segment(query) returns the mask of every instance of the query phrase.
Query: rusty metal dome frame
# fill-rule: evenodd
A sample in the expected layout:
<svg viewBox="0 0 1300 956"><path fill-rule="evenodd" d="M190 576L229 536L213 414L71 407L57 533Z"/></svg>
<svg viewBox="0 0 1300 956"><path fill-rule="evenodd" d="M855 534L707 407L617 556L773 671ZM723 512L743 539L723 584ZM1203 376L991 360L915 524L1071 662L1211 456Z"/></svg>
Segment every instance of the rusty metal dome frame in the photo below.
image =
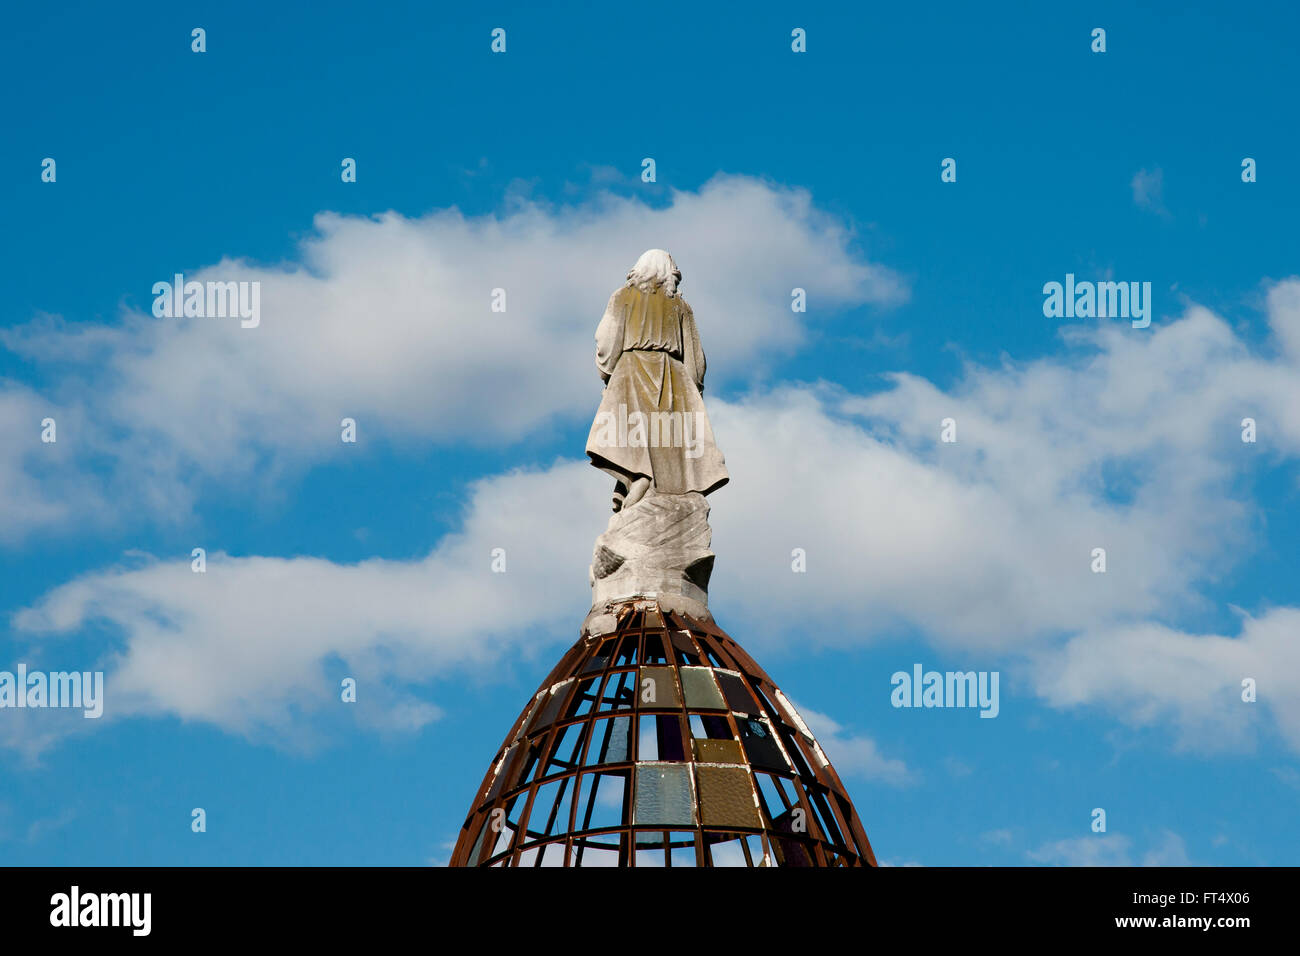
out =
<svg viewBox="0 0 1300 956"><path fill-rule="evenodd" d="M612 608L618 622L614 632L580 639L553 669L511 729L478 790L450 861L452 866L876 866L874 854L848 794L808 727L766 673L716 624L665 611L654 600L634 600Z"/></svg>

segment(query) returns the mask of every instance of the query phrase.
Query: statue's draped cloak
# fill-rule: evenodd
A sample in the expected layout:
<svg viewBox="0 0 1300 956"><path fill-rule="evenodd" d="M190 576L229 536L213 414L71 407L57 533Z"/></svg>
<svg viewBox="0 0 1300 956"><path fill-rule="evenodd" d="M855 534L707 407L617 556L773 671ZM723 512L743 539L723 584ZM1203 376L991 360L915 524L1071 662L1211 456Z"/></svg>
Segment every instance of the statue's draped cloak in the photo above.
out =
<svg viewBox="0 0 1300 956"><path fill-rule="evenodd" d="M596 363L607 384L585 448L594 464L624 482L642 476L651 478L656 491L664 494L709 493L729 481L722 453L717 449L701 395L705 371L705 358L691 308L679 297L626 285L612 296L596 331ZM645 441L637 442L635 427L623 430L622 422L636 422L635 413L643 415ZM666 422L675 436L691 435L693 448L688 448L686 440L667 440ZM670 419L657 413L674 413Z"/></svg>

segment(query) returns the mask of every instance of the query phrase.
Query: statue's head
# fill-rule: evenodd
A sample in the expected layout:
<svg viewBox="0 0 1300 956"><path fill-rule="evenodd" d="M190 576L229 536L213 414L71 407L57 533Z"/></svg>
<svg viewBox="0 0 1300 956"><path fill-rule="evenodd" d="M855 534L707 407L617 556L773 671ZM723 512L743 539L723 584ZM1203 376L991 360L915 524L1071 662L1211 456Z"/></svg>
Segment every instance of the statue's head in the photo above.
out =
<svg viewBox="0 0 1300 956"><path fill-rule="evenodd" d="M661 288L669 296L675 295L677 288L681 281L681 274L669 253L661 249L650 249L642 254L627 275L627 283L649 291Z"/></svg>

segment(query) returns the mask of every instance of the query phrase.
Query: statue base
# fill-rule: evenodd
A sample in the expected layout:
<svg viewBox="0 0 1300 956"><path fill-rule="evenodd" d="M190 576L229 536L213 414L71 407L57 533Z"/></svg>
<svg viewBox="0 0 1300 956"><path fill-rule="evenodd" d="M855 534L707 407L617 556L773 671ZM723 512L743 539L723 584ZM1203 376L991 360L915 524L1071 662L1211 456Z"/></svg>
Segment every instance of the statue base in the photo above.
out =
<svg viewBox="0 0 1300 956"><path fill-rule="evenodd" d="M612 516L607 529L596 541L589 575L594 605L583 624L582 633L588 635L614 630L613 606L640 598L657 600L662 608L701 620L712 621L707 605L707 589L715 556L710 549L711 530L707 520L710 508L704 496L694 492L682 495L660 494L652 488L641 500Z"/></svg>

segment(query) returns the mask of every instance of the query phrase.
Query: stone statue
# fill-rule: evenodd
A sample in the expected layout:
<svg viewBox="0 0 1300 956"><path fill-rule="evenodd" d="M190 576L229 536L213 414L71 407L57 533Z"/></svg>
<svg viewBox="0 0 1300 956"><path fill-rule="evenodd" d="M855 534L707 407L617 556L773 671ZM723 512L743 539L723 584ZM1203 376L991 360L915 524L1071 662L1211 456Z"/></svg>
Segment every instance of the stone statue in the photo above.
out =
<svg viewBox="0 0 1300 956"><path fill-rule="evenodd" d="M620 288L611 297L596 332L596 363L606 387L585 448L593 464L614 478L613 514L606 531L596 541L590 575L594 602L583 633L596 633L608 626L610 609L626 599L641 597L657 599L661 607L708 621L707 588L713 562L706 496L730 480L723 457L716 445L702 397L705 358L692 311L677 291L682 276L668 252L655 248L642 254Z"/></svg>
<svg viewBox="0 0 1300 956"><path fill-rule="evenodd" d="M654 248L642 254L628 274L625 285L612 295L596 332L596 364L607 385L585 448L594 465L615 478L614 512L638 503L652 487L658 494L708 494L729 481L724 460L716 446L702 396L706 360L691 309L677 290L682 276L668 252Z"/></svg>

